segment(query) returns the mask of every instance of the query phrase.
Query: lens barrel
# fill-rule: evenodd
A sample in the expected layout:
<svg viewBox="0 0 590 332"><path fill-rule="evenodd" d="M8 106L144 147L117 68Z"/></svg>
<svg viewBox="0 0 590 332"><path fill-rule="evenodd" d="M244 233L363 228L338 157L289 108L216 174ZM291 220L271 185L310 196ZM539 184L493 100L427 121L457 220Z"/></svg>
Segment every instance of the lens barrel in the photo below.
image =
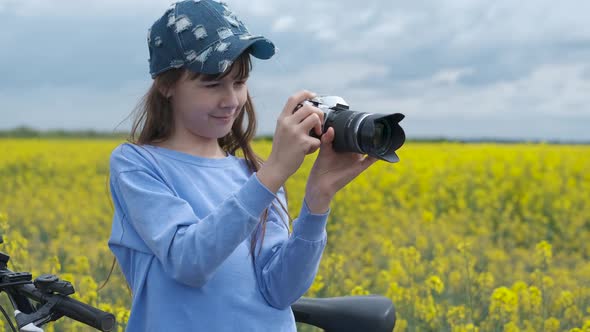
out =
<svg viewBox="0 0 590 332"><path fill-rule="evenodd" d="M324 133L330 127L334 127L335 137L333 143L333 147L336 152L354 152L368 155L389 162L398 162L399 158L395 151L401 147L405 141L405 133L399 123L405 116L400 113L396 113L387 115L381 114L375 114L342 109L335 109L327 113L323 128Z"/></svg>

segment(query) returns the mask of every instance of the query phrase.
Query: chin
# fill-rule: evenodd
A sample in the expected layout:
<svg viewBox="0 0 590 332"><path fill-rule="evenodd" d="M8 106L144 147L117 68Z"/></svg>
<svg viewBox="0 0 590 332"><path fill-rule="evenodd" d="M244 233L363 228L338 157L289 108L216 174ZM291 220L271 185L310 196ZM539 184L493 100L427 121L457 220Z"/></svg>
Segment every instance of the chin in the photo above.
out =
<svg viewBox="0 0 590 332"><path fill-rule="evenodd" d="M228 130L218 135L217 136L218 140L220 138L222 138L228 135L229 133L230 135L231 130L232 129Z"/></svg>

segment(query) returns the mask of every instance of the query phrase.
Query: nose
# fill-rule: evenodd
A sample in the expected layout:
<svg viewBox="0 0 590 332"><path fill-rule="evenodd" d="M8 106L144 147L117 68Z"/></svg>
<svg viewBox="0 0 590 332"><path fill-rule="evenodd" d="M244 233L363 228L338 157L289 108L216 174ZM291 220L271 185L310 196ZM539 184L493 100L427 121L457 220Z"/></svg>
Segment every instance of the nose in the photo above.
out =
<svg viewBox="0 0 590 332"><path fill-rule="evenodd" d="M238 92L235 88L231 87L224 89L223 95L221 101L221 107L230 109L237 108L239 104Z"/></svg>

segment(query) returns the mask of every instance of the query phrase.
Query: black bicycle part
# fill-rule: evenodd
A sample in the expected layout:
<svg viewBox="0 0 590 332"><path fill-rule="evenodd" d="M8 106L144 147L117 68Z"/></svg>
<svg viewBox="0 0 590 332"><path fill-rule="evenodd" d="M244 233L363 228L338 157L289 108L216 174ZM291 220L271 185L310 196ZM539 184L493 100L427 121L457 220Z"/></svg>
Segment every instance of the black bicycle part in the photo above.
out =
<svg viewBox="0 0 590 332"><path fill-rule="evenodd" d="M366 296L348 296L328 298L310 298L302 297L291 306L296 321L318 327L323 329L327 332L363 332L367 331L376 332L389 332L393 331L396 320L395 308L391 299L378 295L368 295Z"/></svg>
<svg viewBox="0 0 590 332"><path fill-rule="evenodd" d="M6 267L10 257L4 253L0 252L0 292L6 292L15 310L18 329L31 323L39 327L44 324L58 319L65 316L88 325L101 331L113 331L116 326L116 320L114 315L89 305L68 297L75 292L73 286L68 281L60 280L57 276L50 274L41 275L33 282L30 272L13 272ZM35 300L39 305L35 306L29 300ZM4 242L0 235L0 243Z"/></svg>

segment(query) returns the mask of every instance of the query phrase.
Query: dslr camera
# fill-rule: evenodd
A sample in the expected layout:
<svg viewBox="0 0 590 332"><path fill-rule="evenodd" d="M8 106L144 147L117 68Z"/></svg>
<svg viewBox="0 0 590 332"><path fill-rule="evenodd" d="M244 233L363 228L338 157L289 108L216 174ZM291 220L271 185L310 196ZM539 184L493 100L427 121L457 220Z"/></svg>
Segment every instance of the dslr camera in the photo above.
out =
<svg viewBox="0 0 590 332"><path fill-rule="evenodd" d="M322 134L326 132L329 127L334 127L335 136L333 142L333 149L337 152L354 152L364 154L392 163L398 162L400 160L395 151L401 147L405 141L405 134L399 123L405 116L401 113L385 114L378 114L354 111L350 109L348 104L339 96L319 96L304 102L319 108L324 114L324 121L322 125ZM318 138L313 129L309 132L312 137Z"/></svg>

